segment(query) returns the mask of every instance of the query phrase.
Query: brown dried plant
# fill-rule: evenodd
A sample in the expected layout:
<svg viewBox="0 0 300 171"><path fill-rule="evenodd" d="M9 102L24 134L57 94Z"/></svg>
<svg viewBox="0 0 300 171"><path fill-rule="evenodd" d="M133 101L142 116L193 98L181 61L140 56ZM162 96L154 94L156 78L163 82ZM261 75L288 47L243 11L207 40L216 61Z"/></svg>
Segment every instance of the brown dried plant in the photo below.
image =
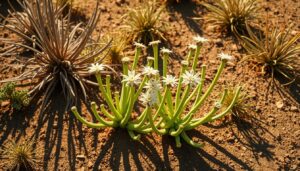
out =
<svg viewBox="0 0 300 171"><path fill-rule="evenodd" d="M87 68L94 62L100 63L103 59L102 57L96 61L94 59L100 55L109 45L109 43L103 47L95 46L94 50L84 55L81 55L82 51L89 45L90 38L92 33L95 28L98 21L100 12L98 9L98 2L90 20L83 29L78 29L83 25L80 23L71 27L70 14L65 18L66 22L60 22L63 18L63 16L55 17L56 6L55 8L51 0L34 0L32 1L25 1L21 4L24 11L28 16L37 33L39 40L34 40L28 37L28 39L35 43L41 50L34 49L23 44L11 42L13 44L33 50L35 53L34 58L28 60L25 65L25 71L20 75L16 77L1 81L0 82L19 81L27 80L31 82L33 86L29 93L33 97L40 93L44 94L43 98L42 109L46 105L57 86L61 87L63 93L66 101L66 109L75 104L79 97L79 93L83 93L83 98L86 100L88 96L86 91L88 85L95 84L94 82L88 80L86 77L91 76ZM19 36L25 36L17 30L12 27L8 28ZM40 6L42 2L44 5Z"/></svg>
<svg viewBox="0 0 300 171"><path fill-rule="evenodd" d="M37 17L38 15L38 10L33 8L36 8L36 5L34 5L34 1L31 1L27 0L23 2L18 1L20 5L24 10L24 12L18 12L10 2L11 1L8 1L12 10L8 10L9 16L6 20L3 16L1 16L5 21L6 22L4 27L9 30L16 32L21 39L17 40L6 39L2 38L3 41L12 45L5 49L5 53L1 54L2 56L7 55L12 55L18 52L19 48L19 44L25 45L31 47L35 49L37 49L40 47L36 47L36 41L40 40L39 34L37 33L36 28L33 21L31 20L36 20L36 18L31 18L33 17ZM42 1L40 1L40 13L41 17L44 19L45 27L49 21L45 20L48 18L44 15L47 14L42 10L44 10ZM57 22L59 19L59 15L61 15L62 9L63 8L56 8L54 12L53 13L53 17ZM26 8L27 7L29 7L33 9L35 9L30 12L35 12L30 17ZM18 43L17 44L14 42L18 41Z"/></svg>

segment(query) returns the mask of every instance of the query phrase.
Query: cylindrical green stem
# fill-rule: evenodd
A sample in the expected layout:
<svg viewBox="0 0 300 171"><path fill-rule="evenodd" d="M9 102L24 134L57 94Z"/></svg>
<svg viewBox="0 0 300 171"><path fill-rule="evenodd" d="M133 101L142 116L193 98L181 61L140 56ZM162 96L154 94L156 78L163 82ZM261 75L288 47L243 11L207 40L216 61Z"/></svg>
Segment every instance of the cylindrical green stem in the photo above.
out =
<svg viewBox="0 0 300 171"><path fill-rule="evenodd" d="M136 69L139 58L141 51L141 47L136 47L135 51L134 62L133 60L132 70L135 70Z"/></svg>
<svg viewBox="0 0 300 171"><path fill-rule="evenodd" d="M118 125L113 121L107 121L102 118L101 117L98 113L97 110L97 106L95 102L92 102L91 105L91 109L93 114L99 122L107 126L115 127Z"/></svg>
<svg viewBox="0 0 300 171"><path fill-rule="evenodd" d="M135 100L134 99L135 88L132 86L130 87L129 96L126 98L129 98L129 104L124 117L121 121L120 124L121 127L124 128L128 122L129 119L131 115L132 110L134 105Z"/></svg>
<svg viewBox="0 0 300 171"><path fill-rule="evenodd" d="M195 71L198 61L198 58L200 53L201 45L199 44L197 44L196 52L195 53L192 67L193 71Z"/></svg>
<svg viewBox="0 0 300 171"><path fill-rule="evenodd" d="M196 104L194 104L190 112L195 112L203 103L210 94L212 91L220 76L220 75L222 72L226 64L226 61L223 61L223 59L214 78L212 82L205 93Z"/></svg>
<svg viewBox="0 0 300 171"><path fill-rule="evenodd" d="M103 86L103 85L102 81L101 76L100 74L96 74L96 76L99 86L99 88L103 96L109 107L114 114L118 119L121 119L122 117L120 113L118 112L113 104L112 100L107 94Z"/></svg>
<svg viewBox="0 0 300 171"><path fill-rule="evenodd" d="M159 61L158 56L159 58L158 49L158 44L153 44L153 48L154 58L154 69L158 70L158 59Z"/></svg>
<svg viewBox="0 0 300 171"><path fill-rule="evenodd" d="M76 108L74 105L71 109L72 112L79 121L84 124L88 126L88 127L95 128L101 128L106 127L104 124L100 123L95 123L87 121L82 117L80 115L78 112L77 108Z"/></svg>
<svg viewBox="0 0 300 171"><path fill-rule="evenodd" d="M182 64L182 66L180 74L178 83L177 88L176 95L175 100L176 98L175 103L175 109L177 109L179 104L181 92L183 78L181 77L184 72L186 71L187 65Z"/></svg>
<svg viewBox="0 0 300 171"><path fill-rule="evenodd" d="M163 77L166 77L167 71L167 67L169 56L169 54L168 53L164 53L163 56Z"/></svg>
<svg viewBox="0 0 300 171"><path fill-rule="evenodd" d="M204 144L201 144L194 142L192 139L191 140L185 132L184 130L181 134L181 137L190 145L197 148L200 148L204 146Z"/></svg>

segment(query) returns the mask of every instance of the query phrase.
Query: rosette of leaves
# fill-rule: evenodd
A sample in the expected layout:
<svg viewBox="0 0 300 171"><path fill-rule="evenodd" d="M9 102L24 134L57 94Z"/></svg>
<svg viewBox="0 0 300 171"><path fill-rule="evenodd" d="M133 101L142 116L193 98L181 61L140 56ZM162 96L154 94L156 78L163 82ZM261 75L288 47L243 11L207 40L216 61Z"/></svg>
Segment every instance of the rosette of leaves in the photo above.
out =
<svg viewBox="0 0 300 171"><path fill-rule="evenodd" d="M246 22L247 22L255 18L256 18L258 8L257 7L257 1L255 0L216 0L211 4L203 2L202 4L209 10L209 14L205 17L209 23L211 23L216 26L218 26L223 30L227 31L229 33L233 33L236 35L245 34L246 28Z"/></svg>
<svg viewBox="0 0 300 171"><path fill-rule="evenodd" d="M34 148L33 149L34 142L30 140L26 140L18 142L12 141L10 141L3 145L3 146L0 150L0 155L1 161L0 165L2 169L21 171L25 170L26 171L38 170L39 169L40 157L36 152Z"/></svg>
<svg viewBox="0 0 300 171"><path fill-rule="evenodd" d="M300 76L300 45L298 41L300 40L300 32L292 36L290 33L291 29L284 30L280 30L275 28L269 31L267 27L266 34L263 36L262 32L259 36L255 35L251 28L246 26L250 37L242 36L242 44L248 53L245 59L247 60L254 61L261 65L264 73L268 73L272 78L272 80L276 86L275 76L279 76L276 78L283 78L286 80L286 84L293 82L296 78Z"/></svg>
<svg viewBox="0 0 300 171"><path fill-rule="evenodd" d="M95 28L100 16L100 12L98 8L98 3L90 19L84 28L82 28L82 22L72 27L70 19L70 14L66 17L62 15L56 16L57 7L52 3L52 0L33 0L33 4L26 2L22 3L23 10L30 19L31 24L35 29L36 33L39 37L39 41L34 41L39 50L31 48L23 44L15 43L15 45L24 47L33 50L35 54L33 58L28 60L25 65L24 72L16 77L0 81L1 82L18 81L27 80L31 81L32 87L29 92L30 96L34 97L40 93L42 96L42 110L49 100L51 95L57 87L60 87L66 102L66 110L78 100L81 93L84 100L86 100L88 96L86 90L89 85L98 85L88 79L90 75L87 68L109 45L109 43L103 47L95 46L94 50L82 56L82 52L87 46L91 46L89 43L92 33ZM10 28L13 31L18 35L22 37L25 36L16 29ZM101 62L104 58L100 58L96 62ZM61 22L64 18L66 22Z"/></svg>
<svg viewBox="0 0 300 171"><path fill-rule="evenodd" d="M34 25L34 21L38 21L37 17L40 17L44 19L45 27L49 21L48 21L44 11L45 9L42 1L39 1L39 4L37 5L32 1L24 0L26 1L20 1L18 2L23 9L26 9L22 12L18 12L14 9L13 5L10 4L12 11L8 11L9 13L9 17L5 18L5 25L3 25L3 27L15 33L19 36L20 39L15 42L16 40L6 39L2 39L5 43L10 44L12 45L8 47L7 47L5 51L6 52L0 55L6 55L18 52L17 50L21 47L25 47L25 49L32 49L30 48L37 49L41 50L36 46L36 42L40 42L40 36L37 31L36 29L37 29ZM62 11L62 8L55 8L52 14L55 21L65 22L63 19L61 20L58 18ZM29 15L29 11L26 10L32 9L30 11L35 13L33 13ZM26 47L28 46L29 48Z"/></svg>
<svg viewBox="0 0 300 171"><path fill-rule="evenodd" d="M145 44L147 44L151 41L157 40L167 40L164 36L165 30L161 18L162 13L165 8L165 6L160 6L155 2L157 1L147 1L140 6L136 9L130 9L124 17L125 17L125 22L124 26L130 38L131 43L132 42L136 41L137 42L141 42Z"/></svg>

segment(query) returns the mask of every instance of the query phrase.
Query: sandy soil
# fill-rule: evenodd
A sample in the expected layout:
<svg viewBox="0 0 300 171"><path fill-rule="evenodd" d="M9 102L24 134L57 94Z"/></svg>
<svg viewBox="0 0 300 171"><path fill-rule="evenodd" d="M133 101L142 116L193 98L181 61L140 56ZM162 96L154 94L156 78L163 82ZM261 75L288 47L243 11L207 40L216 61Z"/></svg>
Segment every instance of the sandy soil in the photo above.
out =
<svg viewBox="0 0 300 171"><path fill-rule="evenodd" d="M195 131L188 132L195 141L206 143L202 149L196 149L185 144L180 149L176 148L173 138L168 136L160 137L154 134L142 137L140 142L132 141L125 130L119 129L115 130L111 129L99 130L88 128L77 121L71 113L65 113L62 106L63 102L58 92L53 98L49 107L44 114L40 114L39 103L32 105L21 112L14 112L4 105L0 106L0 145L12 139L21 139L25 137L34 137L37 141L37 149L42 158L41 170L151 170L271 170L300 170L300 120L299 95L294 94L295 103L282 99L277 91L269 85L270 78L261 74L261 69L253 63L245 62L239 62L245 53L232 37L227 37L212 28L209 24L202 20L192 20L193 17L202 17L208 13L197 1L191 1L169 7L164 14L163 20L170 25L166 36L169 40L169 47L175 52L172 61L172 66L177 66L181 59L187 55L187 45L192 42L192 37L198 34L208 38L213 41L205 45L201 53L200 63L208 65L207 85L216 71L219 61L216 56L220 52L225 52L234 55L237 59L234 65L229 66L223 73L216 90L221 89L223 84L243 84L246 90L252 97L248 102L253 105L248 113L254 118L238 122L220 121L200 127ZM265 28L267 15L271 24L282 28L286 25L293 23L293 33L300 32L300 3L295 0L262 0L260 12L262 20L255 22L261 28ZM126 12L128 7L134 7L138 5L138 0L127 0L123 1L103 0L100 6L102 12L98 31L105 34L112 30L117 31L122 24L122 17ZM0 58L0 80L20 73L17 68L20 59L26 58L13 56L8 58ZM87 0L87 3L80 4L78 11L82 12L81 20L89 17L95 4L95 0ZM200 116L210 107L208 102L198 114ZM1 31L0 36L5 37L9 36L6 31ZM1 14L7 8L1 1ZM291 88L295 92L299 91L299 85ZM176 72L176 67L170 67L170 72ZM85 114L86 118L91 118L89 114ZM220 92L215 91L214 97ZM84 105L82 110L86 111ZM3 42L0 46L4 46Z"/></svg>

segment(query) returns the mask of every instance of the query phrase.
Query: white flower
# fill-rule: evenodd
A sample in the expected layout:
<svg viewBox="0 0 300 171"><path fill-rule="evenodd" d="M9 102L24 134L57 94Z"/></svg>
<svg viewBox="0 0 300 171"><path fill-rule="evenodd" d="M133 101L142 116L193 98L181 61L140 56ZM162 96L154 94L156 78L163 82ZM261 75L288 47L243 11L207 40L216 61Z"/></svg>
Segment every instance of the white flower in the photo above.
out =
<svg viewBox="0 0 300 171"><path fill-rule="evenodd" d="M178 78L177 80L174 76L170 75L166 75L166 77L163 77L163 82L166 83L164 84L168 86L169 85L172 87L176 86L178 83L177 84L178 80Z"/></svg>
<svg viewBox="0 0 300 171"><path fill-rule="evenodd" d="M123 75L124 78L123 78L122 82L125 82L127 86L132 86L135 85L133 84L138 85L141 81L140 75L142 74L136 74L135 71L128 71L128 75Z"/></svg>
<svg viewBox="0 0 300 171"><path fill-rule="evenodd" d="M151 91L146 91L146 92L141 94L140 98L140 102L141 100L143 104L146 105L150 106L150 107L156 104L158 104L159 101L158 98L157 92L155 93Z"/></svg>
<svg viewBox="0 0 300 171"><path fill-rule="evenodd" d="M172 53L172 51L168 49L163 47L162 49L161 47L161 52L164 54L168 54Z"/></svg>
<svg viewBox="0 0 300 171"><path fill-rule="evenodd" d="M147 48L144 44L136 42L134 42L134 46L142 48Z"/></svg>
<svg viewBox="0 0 300 171"><path fill-rule="evenodd" d="M124 63L129 63L130 62L130 58L128 57L124 57L120 60Z"/></svg>
<svg viewBox="0 0 300 171"><path fill-rule="evenodd" d="M152 45L157 45L162 42L159 40L155 40L157 41L153 41L149 43L150 47Z"/></svg>
<svg viewBox="0 0 300 171"><path fill-rule="evenodd" d="M145 88L152 92L157 92L161 90L162 89L161 82L160 84L159 80L154 79L150 79L146 84L144 87Z"/></svg>
<svg viewBox="0 0 300 171"><path fill-rule="evenodd" d="M218 110L219 109L222 107L222 104L219 102L215 102L215 106Z"/></svg>
<svg viewBox="0 0 300 171"><path fill-rule="evenodd" d="M143 69L142 75L143 74L149 76L155 76L159 74L159 71L154 69L154 68L149 66L145 66Z"/></svg>
<svg viewBox="0 0 300 171"><path fill-rule="evenodd" d="M220 53L219 55L218 53L218 57L222 60L228 60L229 61L234 60L234 57L230 55L224 53Z"/></svg>
<svg viewBox="0 0 300 171"><path fill-rule="evenodd" d="M91 73L99 73L104 70L105 66L105 65L97 63L93 64L92 63L90 67L88 67L88 72Z"/></svg>
<svg viewBox="0 0 300 171"><path fill-rule="evenodd" d="M185 60L182 60L181 63L181 65L188 66L189 64L189 62Z"/></svg>
<svg viewBox="0 0 300 171"><path fill-rule="evenodd" d="M196 42L197 43L203 43L208 42L208 39L205 38L198 35L198 36L193 37L193 38Z"/></svg>
<svg viewBox="0 0 300 171"><path fill-rule="evenodd" d="M182 76L183 81L181 82L185 85L190 85L195 86L199 84L201 79L200 78L200 74L198 73L194 73L194 71L190 70L192 71L185 71L185 72Z"/></svg>
<svg viewBox="0 0 300 171"><path fill-rule="evenodd" d="M197 45L193 44L191 44L187 47L189 47L189 49L193 49L193 50L197 48Z"/></svg>

